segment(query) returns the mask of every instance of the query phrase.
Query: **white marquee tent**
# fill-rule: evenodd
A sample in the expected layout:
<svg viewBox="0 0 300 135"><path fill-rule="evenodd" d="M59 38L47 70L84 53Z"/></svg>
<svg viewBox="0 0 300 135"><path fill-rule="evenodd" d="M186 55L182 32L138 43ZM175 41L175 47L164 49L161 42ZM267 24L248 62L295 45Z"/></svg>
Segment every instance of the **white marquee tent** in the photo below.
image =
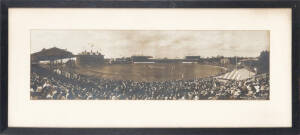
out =
<svg viewBox="0 0 300 135"><path fill-rule="evenodd" d="M248 70L244 68L242 69L236 69L232 71L227 73L220 76L215 77L219 79L223 79L238 80L244 80L252 77L255 76L255 73Z"/></svg>

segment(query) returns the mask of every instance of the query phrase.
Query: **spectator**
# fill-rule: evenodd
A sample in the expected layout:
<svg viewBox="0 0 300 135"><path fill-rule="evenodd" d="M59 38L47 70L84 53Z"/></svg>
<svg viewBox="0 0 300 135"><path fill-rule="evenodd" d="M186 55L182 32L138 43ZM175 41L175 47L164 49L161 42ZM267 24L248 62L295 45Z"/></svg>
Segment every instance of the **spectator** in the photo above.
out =
<svg viewBox="0 0 300 135"><path fill-rule="evenodd" d="M221 81L213 77L189 80L175 80L156 82L147 82L127 80L117 80L101 79L75 74L68 72L68 76L64 76L63 73L59 74L42 69L33 69L31 73L31 99L70 99L93 100L97 99L102 100L181 100L215 100L220 99L220 100L243 99L269 99L269 78L268 74L261 75L254 78L250 78L246 80L239 81L231 80Z"/></svg>

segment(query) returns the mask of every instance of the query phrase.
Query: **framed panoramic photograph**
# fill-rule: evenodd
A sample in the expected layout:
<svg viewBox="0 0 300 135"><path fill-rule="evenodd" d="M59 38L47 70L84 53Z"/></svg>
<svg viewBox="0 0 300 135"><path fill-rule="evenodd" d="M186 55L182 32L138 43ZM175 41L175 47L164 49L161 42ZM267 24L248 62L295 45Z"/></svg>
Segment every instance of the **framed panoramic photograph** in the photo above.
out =
<svg viewBox="0 0 300 135"><path fill-rule="evenodd" d="M33 134L31 133L48 134L53 131L57 134L174 134L198 134L202 133L217 134L231 134L235 133L258 134L293 134L296 130L298 96L296 80L297 74L295 70L297 64L296 29L296 7L297 3L289 2L236 2L174 1L90 1L84 4L80 1L25 1L10 0L2 2L1 49L1 128L7 133Z"/></svg>

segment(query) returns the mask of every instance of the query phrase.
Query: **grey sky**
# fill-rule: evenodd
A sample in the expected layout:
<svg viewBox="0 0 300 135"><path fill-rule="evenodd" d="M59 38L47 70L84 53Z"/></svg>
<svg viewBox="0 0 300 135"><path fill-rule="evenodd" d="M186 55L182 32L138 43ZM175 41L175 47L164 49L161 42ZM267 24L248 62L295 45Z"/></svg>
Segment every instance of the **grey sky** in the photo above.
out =
<svg viewBox="0 0 300 135"><path fill-rule="evenodd" d="M57 47L59 48L66 49L74 54L77 54L85 50L90 51L91 49L100 51L107 58L126 57L134 55L148 55L153 56L156 58L162 58L166 57L171 58L182 58L188 55L199 55L203 57L207 57L220 55L225 56L238 56L257 57L262 50L269 50L269 31L225 31L169 31L148 31L142 30L138 31L134 30L124 30L120 31L114 30L108 31L110 30L31 30L31 53L37 52L45 48Z"/></svg>

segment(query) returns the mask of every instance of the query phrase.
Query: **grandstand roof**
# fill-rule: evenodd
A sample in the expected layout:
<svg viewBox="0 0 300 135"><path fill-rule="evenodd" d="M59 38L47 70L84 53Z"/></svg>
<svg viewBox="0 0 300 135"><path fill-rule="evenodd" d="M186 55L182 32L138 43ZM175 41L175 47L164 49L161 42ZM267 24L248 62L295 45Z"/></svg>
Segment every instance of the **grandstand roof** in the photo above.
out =
<svg viewBox="0 0 300 135"><path fill-rule="evenodd" d="M61 49L54 47L53 48L45 49L42 50L38 52L31 54L31 59L34 61L39 61L54 60L68 58L70 58L74 56L71 52L64 50L66 49Z"/></svg>
<svg viewBox="0 0 300 135"><path fill-rule="evenodd" d="M242 69L236 69L232 71L227 73L220 76L215 77L221 79L237 80L244 80L252 77L255 76L255 73L248 70L244 68Z"/></svg>

